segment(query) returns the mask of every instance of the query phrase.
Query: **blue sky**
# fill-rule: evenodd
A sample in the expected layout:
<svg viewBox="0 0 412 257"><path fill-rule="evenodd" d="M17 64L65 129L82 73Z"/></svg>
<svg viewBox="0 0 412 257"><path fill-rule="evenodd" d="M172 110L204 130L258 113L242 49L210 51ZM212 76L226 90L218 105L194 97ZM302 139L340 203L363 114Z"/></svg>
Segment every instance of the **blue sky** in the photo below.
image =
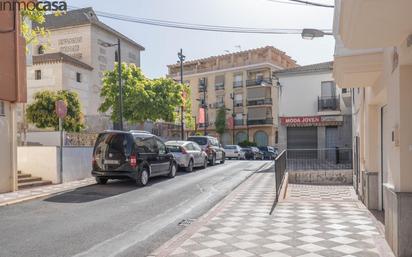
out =
<svg viewBox="0 0 412 257"><path fill-rule="evenodd" d="M266 0L117 0L66 0L70 6L83 7L91 6L96 10L137 17L158 19L201 24L267 28L285 28L296 29L309 28L332 29L333 17L333 9L283 4ZM334 38L328 37L312 40L302 40L299 35L269 35L241 34L194 31L164 28L100 18L104 22L131 38L146 48L142 55L141 67L144 73L150 77L164 76L167 72L166 65L176 63L177 59L177 53L181 47L189 60L222 54L227 50L234 52L240 50L235 46L240 45L243 50L271 45L285 52L302 65L333 60ZM315 0L321 3L333 4L334 0Z"/></svg>

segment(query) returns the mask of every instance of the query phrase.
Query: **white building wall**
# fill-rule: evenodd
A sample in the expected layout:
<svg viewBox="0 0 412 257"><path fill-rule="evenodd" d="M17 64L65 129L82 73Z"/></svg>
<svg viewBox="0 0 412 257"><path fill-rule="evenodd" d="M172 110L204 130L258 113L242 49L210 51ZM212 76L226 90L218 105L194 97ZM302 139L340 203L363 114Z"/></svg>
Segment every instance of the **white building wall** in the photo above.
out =
<svg viewBox="0 0 412 257"><path fill-rule="evenodd" d="M15 161L16 151L16 140L15 135L12 130L16 128L13 125L13 117L12 113L11 104L7 102L3 102L4 104L4 112L0 112L0 178L0 193L10 192L10 191L14 190L14 173L16 165L16 159Z"/></svg>

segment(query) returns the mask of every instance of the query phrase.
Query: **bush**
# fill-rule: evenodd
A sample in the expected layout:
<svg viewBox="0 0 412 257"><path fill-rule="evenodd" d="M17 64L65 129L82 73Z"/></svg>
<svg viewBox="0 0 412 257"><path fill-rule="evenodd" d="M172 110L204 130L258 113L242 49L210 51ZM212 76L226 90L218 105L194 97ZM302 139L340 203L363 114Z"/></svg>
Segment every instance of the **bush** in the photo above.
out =
<svg viewBox="0 0 412 257"><path fill-rule="evenodd" d="M247 140L244 141L240 143L239 142L239 146L244 147L253 147L258 145L254 142L251 142Z"/></svg>

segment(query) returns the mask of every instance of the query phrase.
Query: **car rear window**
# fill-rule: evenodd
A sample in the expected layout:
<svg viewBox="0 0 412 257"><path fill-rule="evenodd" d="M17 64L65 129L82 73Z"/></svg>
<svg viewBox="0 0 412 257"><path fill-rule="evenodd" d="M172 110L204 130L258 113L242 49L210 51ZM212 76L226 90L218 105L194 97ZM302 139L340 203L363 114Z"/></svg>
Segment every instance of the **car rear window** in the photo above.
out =
<svg viewBox="0 0 412 257"><path fill-rule="evenodd" d="M208 143L208 142L207 138L197 137L191 137L193 138L189 138L188 140L194 142L195 142L200 145L207 145Z"/></svg>
<svg viewBox="0 0 412 257"><path fill-rule="evenodd" d="M236 146L225 146L224 149L234 150L237 149Z"/></svg>
<svg viewBox="0 0 412 257"><path fill-rule="evenodd" d="M106 133L104 134L100 134L96 142L94 153L97 154L104 154L108 153L115 157L115 158L122 159L126 156L130 155L132 150L133 145L131 139L130 141L127 134Z"/></svg>
<svg viewBox="0 0 412 257"><path fill-rule="evenodd" d="M166 146L169 151L172 152L176 153L181 152L181 148L180 146L172 145L168 145Z"/></svg>

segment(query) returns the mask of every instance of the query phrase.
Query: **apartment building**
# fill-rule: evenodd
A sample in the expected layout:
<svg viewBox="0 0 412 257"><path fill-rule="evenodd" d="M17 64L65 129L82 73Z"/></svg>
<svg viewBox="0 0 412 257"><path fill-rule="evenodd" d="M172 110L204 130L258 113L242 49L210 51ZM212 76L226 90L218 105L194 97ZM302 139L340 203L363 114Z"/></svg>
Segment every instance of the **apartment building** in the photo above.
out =
<svg viewBox="0 0 412 257"><path fill-rule="evenodd" d="M39 44L33 46L33 64L27 68L28 76L28 103L32 101L35 93L41 90L73 90L79 94L87 128L91 132L107 129L112 125L108 117L97 112L101 102L100 93L102 86L103 71L113 70L115 62L118 58L117 45L107 47L108 44L117 44L117 40L120 39L122 62L132 63L140 67L140 54L144 47L100 21L91 7L69 11L61 16L47 15L45 23L41 25L51 33L45 38L41 38Z"/></svg>
<svg viewBox="0 0 412 257"><path fill-rule="evenodd" d="M396 256L403 257L412 256L412 224L411 220L412 206L412 86L412 26L410 15L412 8L412 1L408 0L393 1L385 0L337 0L335 4L334 33L336 40L336 45L334 67L334 77L339 87L351 89L353 94L353 140L355 145L354 166L355 187L360 197L369 209L381 210L384 214L385 236Z"/></svg>
<svg viewBox="0 0 412 257"><path fill-rule="evenodd" d="M335 149L338 148L341 162L351 160L352 150L351 132L352 128L351 103L351 95L349 90L337 88L334 80L332 76L333 62L327 62L281 70L274 72L274 76L278 79L280 88L279 117L279 147L283 149L289 149L290 153L297 152L305 153L308 150L318 150L327 153L327 157L336 161L336 154Z"/></svg>
<svg viewBox="0 0 412 257"><path fill-rule="evenodd" d="M260 48L185 62L183 67L185 83L189 84L191 88L192 112L195 117L203 116L201 112L205 110L205 120L197 124L197 129L188 131L188 135L206 131L208 135L218 136L215 129L215 123L218 109L223 107L227 109L227 130L220 138L223 144L239 143L247 140L255 142L262 146L277 144L278 112L278 87L272 77L272 72L297 66L295 61L283 52L270 46ZM180 64L169 65L169 76L178 80L180 73Z"/></svg>

